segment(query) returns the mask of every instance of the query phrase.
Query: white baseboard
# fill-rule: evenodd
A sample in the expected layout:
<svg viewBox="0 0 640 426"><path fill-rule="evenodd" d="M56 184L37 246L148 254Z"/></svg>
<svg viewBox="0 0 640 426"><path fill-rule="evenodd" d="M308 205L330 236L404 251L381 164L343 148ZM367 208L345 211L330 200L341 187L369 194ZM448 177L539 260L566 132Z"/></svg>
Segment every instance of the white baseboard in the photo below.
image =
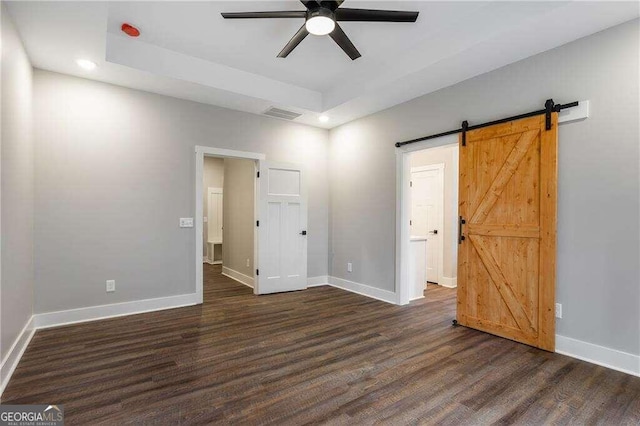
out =
<svg viewBox="0 0 640 426"><path fill-rule="evenodd" d="M456 288L457 286L457 277L445 277L443 276L441 281L439 284L444 287L451 288Z"/></svg>
<svg viewBox="0 0 640 426"><path fill-rule="evenodd" d="M329 277L327 276L318 276L314 277L308 277L307 282L307 287L314 287L319 286L330 285L329 282Z"/></svg>
<svg viewBox="0 0 640 426"><path fill-rule="evenodd" d="M556 335L556 353L572 357L608 368L630 374L636 376L640 376L640 356L597 345L560 335Z"/></svg>
<svg viewBox="0 0 640 426"><path fill-rule="evenodd" d="M14 342L0 365L0 398L4 391L23 354L30 342L36 330L33 325L34 316L31 316Z"/></svg>
<svg viewBox="0 0 640 426"><path fill-rule="evenodd" d="M315 277L308 277L307 282L307 287L314 287L327 285L344 290L348 291L368 297L394 304L396 303L396 293L359 283L331 276L317 276Z"/></svg>
<svg viewBox="0 0 640 426"><path fill-rule="evenodd" d="M53 312L34 314L34 327L38 329L91 321L135 314L163 310L176 308L194 305L200 303L197 293L193 293L166 297L141 300L82 308Z"/></svg>
<svg viewBox="0 0 640 426"><path fill-rule="evenodd" d="M222 269L222 275L226 276L249 287L254 288L254 278L243 274L227 267L223 266Z"/></svg>
<svg viewBox="0 0 640 426"><path fill-rule="evenodd" d="M329 277L329 284L335 287L379 300L396 305L396 293L359 283L331 276Z"/></svg>

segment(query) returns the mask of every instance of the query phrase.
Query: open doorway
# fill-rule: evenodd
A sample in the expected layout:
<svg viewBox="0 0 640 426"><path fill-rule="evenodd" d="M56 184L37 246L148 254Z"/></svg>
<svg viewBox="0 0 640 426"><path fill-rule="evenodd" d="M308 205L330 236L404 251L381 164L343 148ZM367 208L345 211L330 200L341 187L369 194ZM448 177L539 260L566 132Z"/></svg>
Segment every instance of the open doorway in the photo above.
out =
<svg viewBox="0 0 640 426"><path fill-rule="evenodd" d="M207 147L196 146L195 175L195 286L199 304L204 302L204 282L205 268L217 277L224 277L228 282L235 281L247 287L253 287L253 294L266 294L307 289L307 194L303 170L300 165L267 161L264 154ZM205 173L206 164L210 164L213 168Z"/></svg>
<svg viewBox="0 0 640 426"><path fill-rule="evenodd" d="M413 300L427 297L429 290L438 288L454 293L457 285L457 241L459 150L458 139L456 134L401 147L397 152L398 210L397 221L396 260L396 291L398 304L406 304Z"/></svg>
<svg viewBox="0 0 640 426"><path fill-rule="evenodd" d="M254 279L255 251L255 198L256 160L218 157L205 157L203 168L203 279L205 295L213 296L233 293L234 288L239 293L253 292L255 285Z"/></svg>
<svg viewBox="0 0 640 426"><path fill-rule="evenodd" d="M456 239L457 235L458 171L458 144L450 144L416 151L409 153L410 179L410 271L410 301L424 297L430 286L435 285L455 289L457 276L457 248Z"/></svg>
<svg viewBox="0 0 640 426"><path fill-rule="evenodd" d="M208 282L212 280L230 282L249 291L249 286L253 286L253 292L257 293L258 284L256 270L258 262L257 249L258 233L254 226L249 230L245 223L250 217L250 225L254 225L258 215L258 191L255 177L261 161L265 159L265 154L198 146L195 150L196 157L195 166L195 246L196 250L195 263L195 285L200 304L204 302L204 288L205 274ZM225 211L229 214L238 195L248 204L242 214L244 230L242 256L249 259L249 271L246 266L238 271L246 277L243 283L238 282L239 275L234 279L222 275L224 266L230 267L225 272L230 276L231 266L237 263L238 256L232 261L230 255L234 250L224 242L231 243L230 233L225 236ZM240 188L236 191L237 182L235 162L242 161L241 166L242 170L251 170L251 181L240 181ZM246 256L246 245L251 245L251 256ZM250 234L251 244L247 243L246 234ZM234 231L230 222L226 231ZM229 169L225 174L225 161ZM227 258L225 266L225 251L228 251Z"/></svg>

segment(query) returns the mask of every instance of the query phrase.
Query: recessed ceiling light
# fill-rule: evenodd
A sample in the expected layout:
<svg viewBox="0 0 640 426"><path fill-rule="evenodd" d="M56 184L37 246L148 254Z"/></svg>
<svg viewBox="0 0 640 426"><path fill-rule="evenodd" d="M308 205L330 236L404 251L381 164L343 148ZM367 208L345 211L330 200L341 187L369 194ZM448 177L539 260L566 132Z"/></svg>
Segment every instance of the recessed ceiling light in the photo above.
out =
<svg viewBox="0 0 640 426"><path fill-rule="evenodd" d="M76 61L77 65L86 70L93 70L98 65L94 62L86 59L77 59Z"/></svg>
<svg viewBox="0 0 640 426"><path fill-rule="evenodd" d="M325 123L329 121L329 117L326 115L323 115L319 116L319 121L323 123Z"/></svg>

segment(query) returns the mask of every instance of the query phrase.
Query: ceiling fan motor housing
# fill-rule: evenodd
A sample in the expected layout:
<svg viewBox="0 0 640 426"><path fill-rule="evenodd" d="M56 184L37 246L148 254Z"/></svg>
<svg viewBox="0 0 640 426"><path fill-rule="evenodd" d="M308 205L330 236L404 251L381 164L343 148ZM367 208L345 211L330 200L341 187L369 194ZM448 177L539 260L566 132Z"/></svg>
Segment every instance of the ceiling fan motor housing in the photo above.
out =
<svg viewBox="0 0 640 426"><path fill-rule="evenodd" d="M335 21L335 15L333 11L327 8L321 7L316 9L310 10L307 11L306 20L308 20L315 17L325 17L331 19Z"/></svg>

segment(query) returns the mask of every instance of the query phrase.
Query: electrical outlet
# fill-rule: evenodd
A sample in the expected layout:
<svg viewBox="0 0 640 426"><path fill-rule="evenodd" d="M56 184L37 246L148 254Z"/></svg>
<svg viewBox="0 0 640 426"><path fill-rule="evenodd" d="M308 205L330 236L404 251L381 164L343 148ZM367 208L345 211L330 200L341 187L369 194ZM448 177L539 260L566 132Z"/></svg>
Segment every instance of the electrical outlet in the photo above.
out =
<svg viewBox="0 0 640 426"><path fill-rule="evenodd" d="M556 318L562 318L562 304L558 303L556 303L555 306L555 314Z"/></svg>
<svg viewBox="0 0 640 426"><path fill-rule="evenodd" d="M106 283L106 292L115 292L115 280L107 280Z"/></svg>
<svg viewBox="0 0 640 426"><path fill-rule="evenodd" d="M351 272L353 271L353 267L351 262L348 262L347 265L347 272Z"/></svg>
<svg viewBox="0 0 640 426"><path fill-rule="evenodd" d="M246 263L246 267L250 267L250 260L251 259L247 258Z"/></svg>

